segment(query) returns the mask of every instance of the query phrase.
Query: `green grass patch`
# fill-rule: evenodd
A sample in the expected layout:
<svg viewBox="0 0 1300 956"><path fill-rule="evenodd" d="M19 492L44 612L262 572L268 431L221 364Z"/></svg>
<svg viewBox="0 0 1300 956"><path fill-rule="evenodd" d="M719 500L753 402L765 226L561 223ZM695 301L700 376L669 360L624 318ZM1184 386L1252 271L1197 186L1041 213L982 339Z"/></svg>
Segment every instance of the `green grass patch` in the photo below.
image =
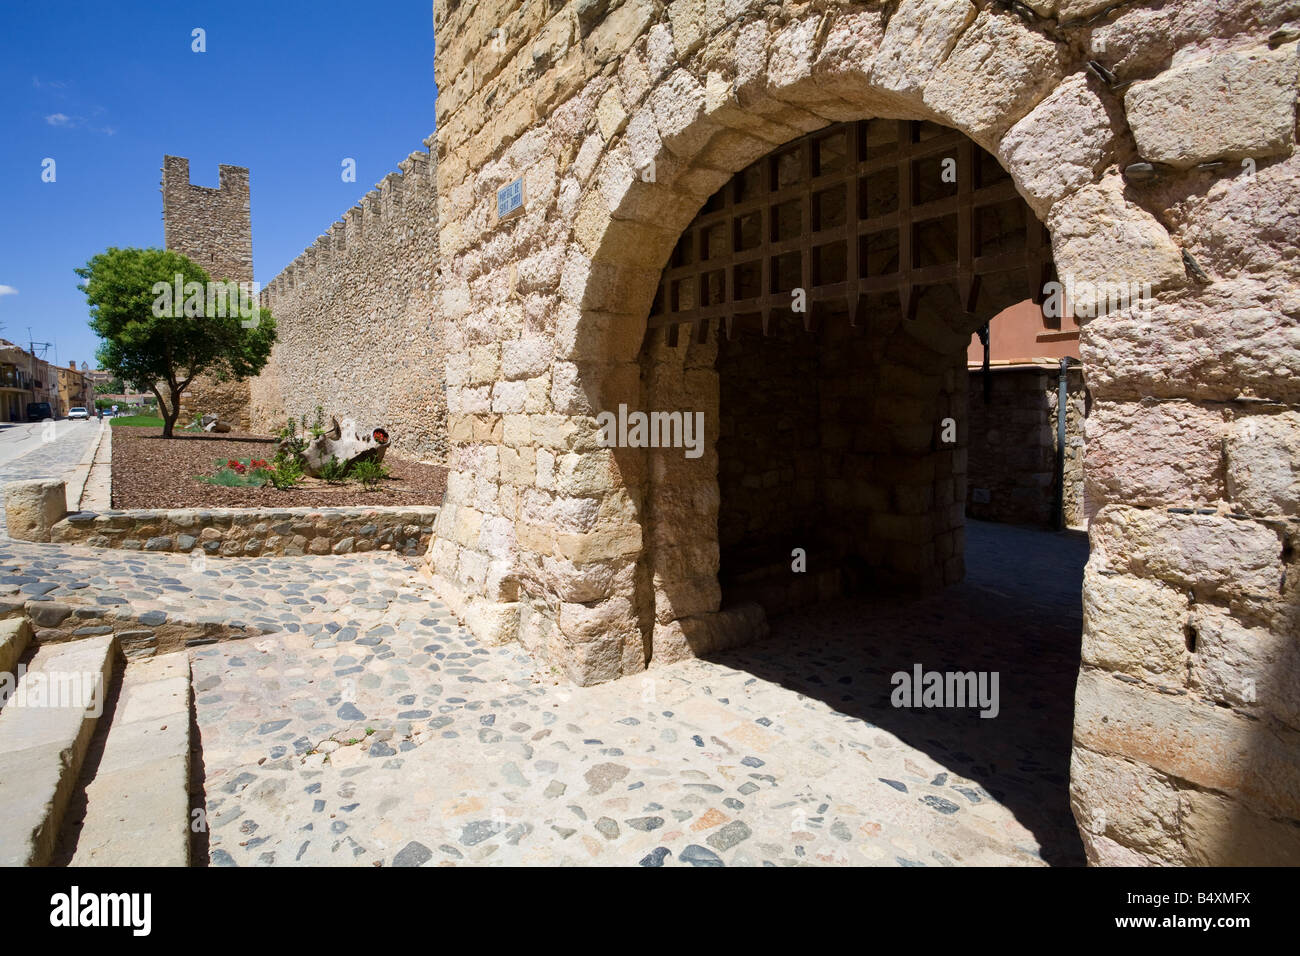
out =
<svg viewBox="0 0 1300 956"><path fill-rule="evenodd" d="M111 425L116 426L145 427L154 427L161 428L164 424L162 417L156 417L144 415L137 415L135 416L123 416L113 417L109 419Z"/></svg>

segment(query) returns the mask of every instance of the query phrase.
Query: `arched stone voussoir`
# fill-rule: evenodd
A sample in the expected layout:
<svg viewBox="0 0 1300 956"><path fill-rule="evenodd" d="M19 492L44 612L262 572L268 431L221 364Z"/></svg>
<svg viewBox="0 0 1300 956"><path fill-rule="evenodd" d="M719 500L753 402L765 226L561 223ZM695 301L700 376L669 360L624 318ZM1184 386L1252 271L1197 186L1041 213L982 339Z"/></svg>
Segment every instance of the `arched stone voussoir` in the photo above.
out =
<svg viewBox="0 0 1300 956"><path fill-rule="evenodd" d="M718 125L705 116L705 87L689 70L680 67L653 88L647 99L647 107L652 110L660 138L669 151L688 160L695 155L718 129Z"/></svg>
<svg viewBox="0 0 1300 956"><path fill-rule="evenodd" d="M596 186L610 215L617 219L632 220L649 224L661 229L670 228L677 222L689 222L704 198L686 188L689 181L682 179L691 168L667 154L652 158L640 168L630 167L626 153L612 154L603 166Z"/></svg>
<svg viewBox="0 0 1300 956"><path fill-rule="evenodd" d="M833 119L839 119L838 114L853 107L841 99L837 92L829 86L812 82L818 51L833 21L831 15L818 13L789 24L772 38L767 63L766 92L774 98L805 107L814 114Z"/></svg>
<svg viewBox="0 0 1300 956"><path fill-rule="evenodd" d="M902 0L890 18L870 72L873 88L912 98L919 104L927 80L936 71L952 50L960 37L976 18L977 10L971 0Z"/></svg>
<svg viewBox="0 0 1300 956"><path fill-rule="evenodd" d="M673 229L673 216L667 216L657 224L654 220L620 218L610 212L599 192L592 190L579 206L574 225L574 237L588 253L606 263L618 263L636 268L657 263L662 266L681 232Z"/></svg>
<svg viewBox="0 0 1300 956"><path fill-rule="evenodd" d="M610 261L605 255L604 247L593 257L576 246L569 251L561 277L560 294L565 302L591 313L646 314L652 301L662 264L638 268Z"/></svg>
<svg viewBox="0 0 1300 956"><path fill-rule="evenodd" d="M1076 290L1068 304L1076 316L1087 318L1106 311L1105 301L1117 290L1137 290L1135 297L1147 298L1159 292L1184 285L1187 277L1180 250L1156 218L1125 195L1125 185L1119 173L1114 172L1062 199L1051 208L1046 223L1051 233L1056 271L1063 284Z"/></svg>
<svg viewBox="0 0 1300 956"><path fill-rule="evenodd" d="M926 80L922 100L944 123L958 128L984 148L993 151L1003 134L1017 121L1024 117L1062 80L1065 70L1065 52L1059 45L1027 27L1017 16L986 8L960 36L950 54Z"/></svg>
<svg viewBox="0 0 1300 956"><path fill-rule="evenodd" d="M1082 71L1066 78L1032 110L1012 126L999 143L996 153L1004 167L1012 174L1022 195L1040 219L1044 219L1053 205L1075 190L1095 181L1115 154L1116 128L1122 128L1122 118L1113 115L1094 88L1096 82Z"/></svg>

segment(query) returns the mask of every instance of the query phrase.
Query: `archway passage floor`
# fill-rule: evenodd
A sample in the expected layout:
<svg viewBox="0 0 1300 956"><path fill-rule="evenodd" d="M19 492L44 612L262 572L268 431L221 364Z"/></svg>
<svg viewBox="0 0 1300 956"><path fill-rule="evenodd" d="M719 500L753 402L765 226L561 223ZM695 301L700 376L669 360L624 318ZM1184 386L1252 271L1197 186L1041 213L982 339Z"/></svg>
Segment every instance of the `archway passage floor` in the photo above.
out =
<svg viewBox="0 0 1300 956"><path fill-rule="evenodd" d="M597 864L604 865L1039 865L1083 862L1067 799L1071 704L1079 650L1079 588L1087 542L1075 536L972 523L968 531L968 581L916 600L846 599L775 620L771 639L718 657L650 669L645 675L587 689L559 685L516 647L486 647L474 641L413 575L408 593L369 628L270 635L196 649L191 657L207 799L210 862L243 865ZM918 663L929 669L1000 670L1000 715L983 720L972 710L902 710L889 706L890 674Z"/></svg>

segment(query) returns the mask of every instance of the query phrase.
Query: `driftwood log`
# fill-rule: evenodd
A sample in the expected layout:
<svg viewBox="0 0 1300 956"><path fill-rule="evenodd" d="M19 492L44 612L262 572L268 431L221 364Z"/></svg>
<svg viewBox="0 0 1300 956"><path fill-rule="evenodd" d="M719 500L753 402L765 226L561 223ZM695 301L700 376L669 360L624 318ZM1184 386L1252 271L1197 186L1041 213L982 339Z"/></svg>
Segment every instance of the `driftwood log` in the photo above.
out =
<svg viewBox="0 0 1300 956"><path fill-rule="evenodd" d="M230 423L219 419L218 415L210 414L204 414L200 420L200 425L205 432L228 433L233 429Z"/></svg>
<svg viewBox="0 0 1300 956"><path fill-rule="evenodd" d="M337 418L331 417L332 427L320 436L310 440L304 449L305 467L308 474L318 478L332 459L348 464L366 460L382 461L387 449L389 439L387 429L382 427L367 431L358 429L354 419L346 418L341 424Z"/></svg>

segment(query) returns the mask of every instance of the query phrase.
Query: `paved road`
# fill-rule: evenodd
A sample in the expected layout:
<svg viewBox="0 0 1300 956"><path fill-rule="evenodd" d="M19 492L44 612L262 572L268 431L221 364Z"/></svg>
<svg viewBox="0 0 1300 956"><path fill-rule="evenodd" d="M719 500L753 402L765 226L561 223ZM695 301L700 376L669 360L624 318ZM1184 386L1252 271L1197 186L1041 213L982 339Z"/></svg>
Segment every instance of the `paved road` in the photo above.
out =
<svg viewBox="0 0 1300 956"><path fill-rule="evenodd" d="M4 484L14 481L48 478L67 478L81 459L100 427L110 427L95 420L79 421L60 420L47 423L23 423L0 425L0 493ZM0 506L0 534L5 530L3 507Z"/></svg>
<svg viewBox="0 0 1300 956"><path fill-rule="evenodd" d="M20 480L26 478L63 477L62 468L67 457L71 454L71 466L75 466L86 446L100 425L96 420L80 421L59 420L48 423L0 423L0 481Z"/></svg>

